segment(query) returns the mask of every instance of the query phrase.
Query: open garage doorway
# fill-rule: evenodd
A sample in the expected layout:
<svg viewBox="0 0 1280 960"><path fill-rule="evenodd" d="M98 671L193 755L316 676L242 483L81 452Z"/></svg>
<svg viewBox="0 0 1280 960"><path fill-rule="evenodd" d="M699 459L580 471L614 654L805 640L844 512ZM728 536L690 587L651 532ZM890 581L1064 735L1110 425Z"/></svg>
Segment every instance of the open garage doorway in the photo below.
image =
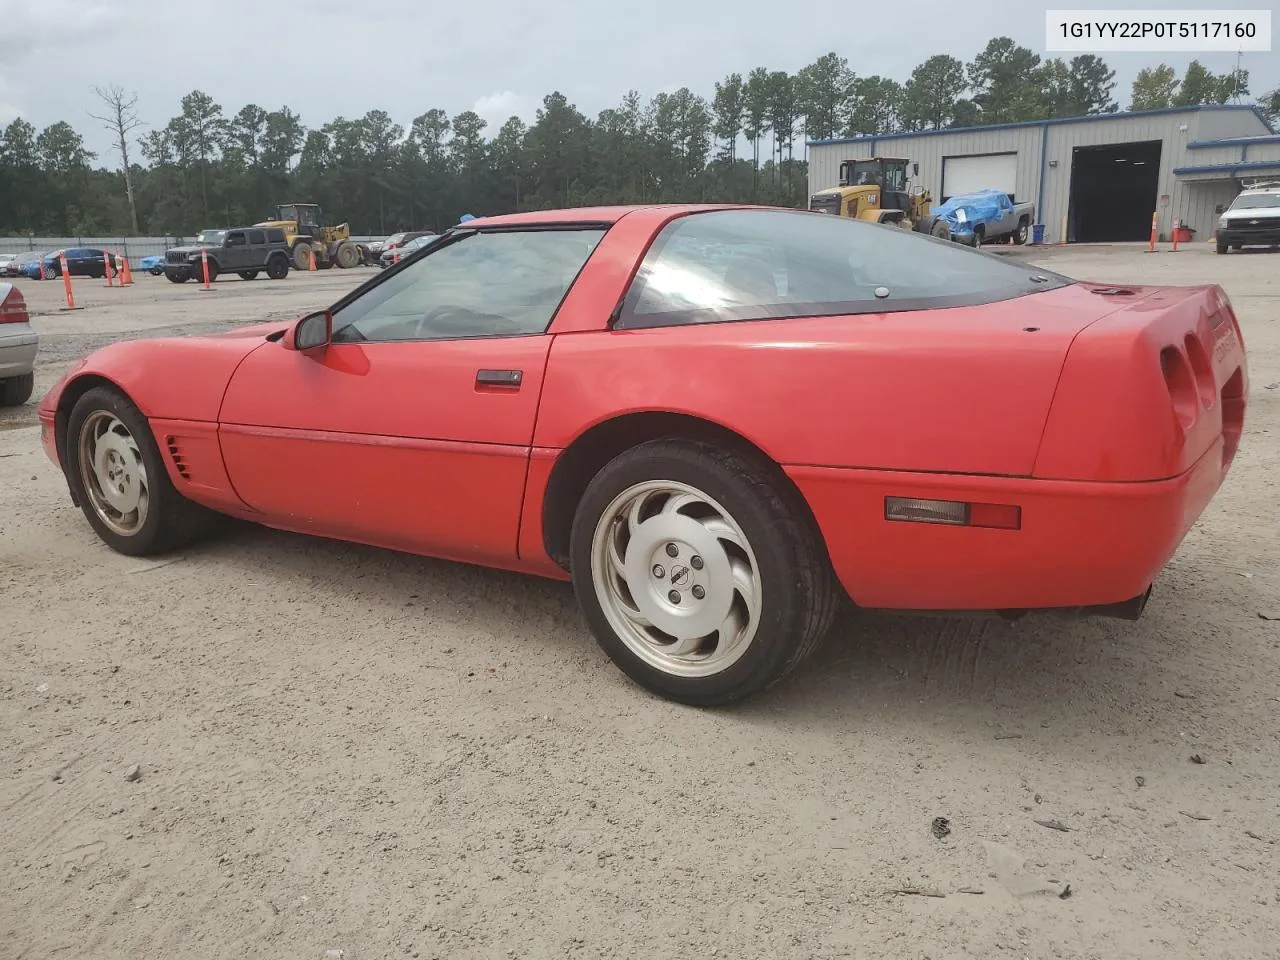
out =
<svg viewBox="0 0 1280 960"><path fill-rule="evenodd" d="M1152 214L1157 210L1160 160L1162 143L1158 140L1129 143L1074 147L1072 159L1069 237L1074 242L1119 242L1144 241L1149 240Z"/></svg>

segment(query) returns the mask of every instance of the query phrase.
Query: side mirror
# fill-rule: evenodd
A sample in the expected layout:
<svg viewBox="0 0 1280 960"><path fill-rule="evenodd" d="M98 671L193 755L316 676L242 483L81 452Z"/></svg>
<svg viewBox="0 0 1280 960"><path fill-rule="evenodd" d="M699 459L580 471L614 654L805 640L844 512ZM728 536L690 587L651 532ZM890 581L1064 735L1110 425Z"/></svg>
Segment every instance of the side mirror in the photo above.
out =
<svg viewBox="0 0 1280 960"><path fill-rule="evenodd" d="M283 345L288 349L304 352L325 346L329 343L332 331L332 314L328 309L299 318L282 339Z"/></svg>

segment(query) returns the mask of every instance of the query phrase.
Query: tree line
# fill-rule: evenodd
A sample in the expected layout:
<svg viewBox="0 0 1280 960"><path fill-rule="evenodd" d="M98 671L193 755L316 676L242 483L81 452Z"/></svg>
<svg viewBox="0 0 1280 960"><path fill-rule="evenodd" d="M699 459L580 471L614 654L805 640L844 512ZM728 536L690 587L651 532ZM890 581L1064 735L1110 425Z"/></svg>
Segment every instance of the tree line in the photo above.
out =
<svg viewBox="0 0 1280 960"><path fill-rule="evenodd" d="M0 234L78 235L189 234L208 226L236 225L263 219L276 202L320 202L330 222L348 221L356 234L385 234L402 229L444 229L462 216L602 203L718 201L804 206L807 187L804 143L810 140L1117 112L1114 71L1097 55L1044 59L1007 37L995 37L968 63L944 54L920 62L905 81L858 74L834 51L793 73L761 67L727 76L705 97L685 88L644 100L636 90L590 119L558 90L544 97L531 125L513 115L495 130L470 109L451 117L442 109L427 109L405 128L382 109L308 128L288 105L272 110L250 103L231 115L204 90L183 96L178 116L142 134L135 98L116 85L94 90L101 108L88 114L111 134L114 148L102 158L87 150L79 130L64 120L38 130L19 117L0 133ZM1164 64L1142 70L1132 84L1129 109L1249 101L1248 71L1214 74L1193 60L1181 78ZM1279 89L1257 99L1274 122L1280 115Z"/></svg>

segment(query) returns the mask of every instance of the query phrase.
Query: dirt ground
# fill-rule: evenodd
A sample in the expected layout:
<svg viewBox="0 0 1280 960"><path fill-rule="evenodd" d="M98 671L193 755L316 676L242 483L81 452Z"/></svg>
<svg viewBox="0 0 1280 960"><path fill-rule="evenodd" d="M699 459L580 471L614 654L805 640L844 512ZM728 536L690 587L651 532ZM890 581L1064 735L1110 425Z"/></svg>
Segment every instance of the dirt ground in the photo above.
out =
<svg viewBox="0 0 1280 960"><path fill-rule="evenodd" d="M844 619L802 676L736 709L706 713L662 702L633 687L593 645L564 585L254 529L156 564L113 554L95 538L39 447L33 405L4 417L0 454L0 957L204 958L549 957L1248 958L1280 957L1280 621L1280 573L1280 254L1216 256L1202 244L1152 256L1132 247L1043 249L1018 253L1073 276L1111 281L1222 282L1237 306L1250 352L1252 386L1244 441L1231 477L1158 584L1143 621ZM58 313L60 284L24 283L42 338L37 397L76 355L115 338L217 329L324 306L368 270L266 281L220 280L210 294L145 276L126 291L79 283L80 313Z"/></svg>

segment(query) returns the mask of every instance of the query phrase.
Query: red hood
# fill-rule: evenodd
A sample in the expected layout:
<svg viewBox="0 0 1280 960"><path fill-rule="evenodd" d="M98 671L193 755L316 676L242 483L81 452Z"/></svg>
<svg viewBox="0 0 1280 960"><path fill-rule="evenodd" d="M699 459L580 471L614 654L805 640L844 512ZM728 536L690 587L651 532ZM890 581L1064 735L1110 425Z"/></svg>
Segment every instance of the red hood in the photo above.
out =
<svg viewBox="0 0 1280 960"><path fill-rule="evenodd" d="M295 320L279 320L237 327L231 330L222 333L209 335L214 338L264 337L269 334L286 330Z"/></svg>

